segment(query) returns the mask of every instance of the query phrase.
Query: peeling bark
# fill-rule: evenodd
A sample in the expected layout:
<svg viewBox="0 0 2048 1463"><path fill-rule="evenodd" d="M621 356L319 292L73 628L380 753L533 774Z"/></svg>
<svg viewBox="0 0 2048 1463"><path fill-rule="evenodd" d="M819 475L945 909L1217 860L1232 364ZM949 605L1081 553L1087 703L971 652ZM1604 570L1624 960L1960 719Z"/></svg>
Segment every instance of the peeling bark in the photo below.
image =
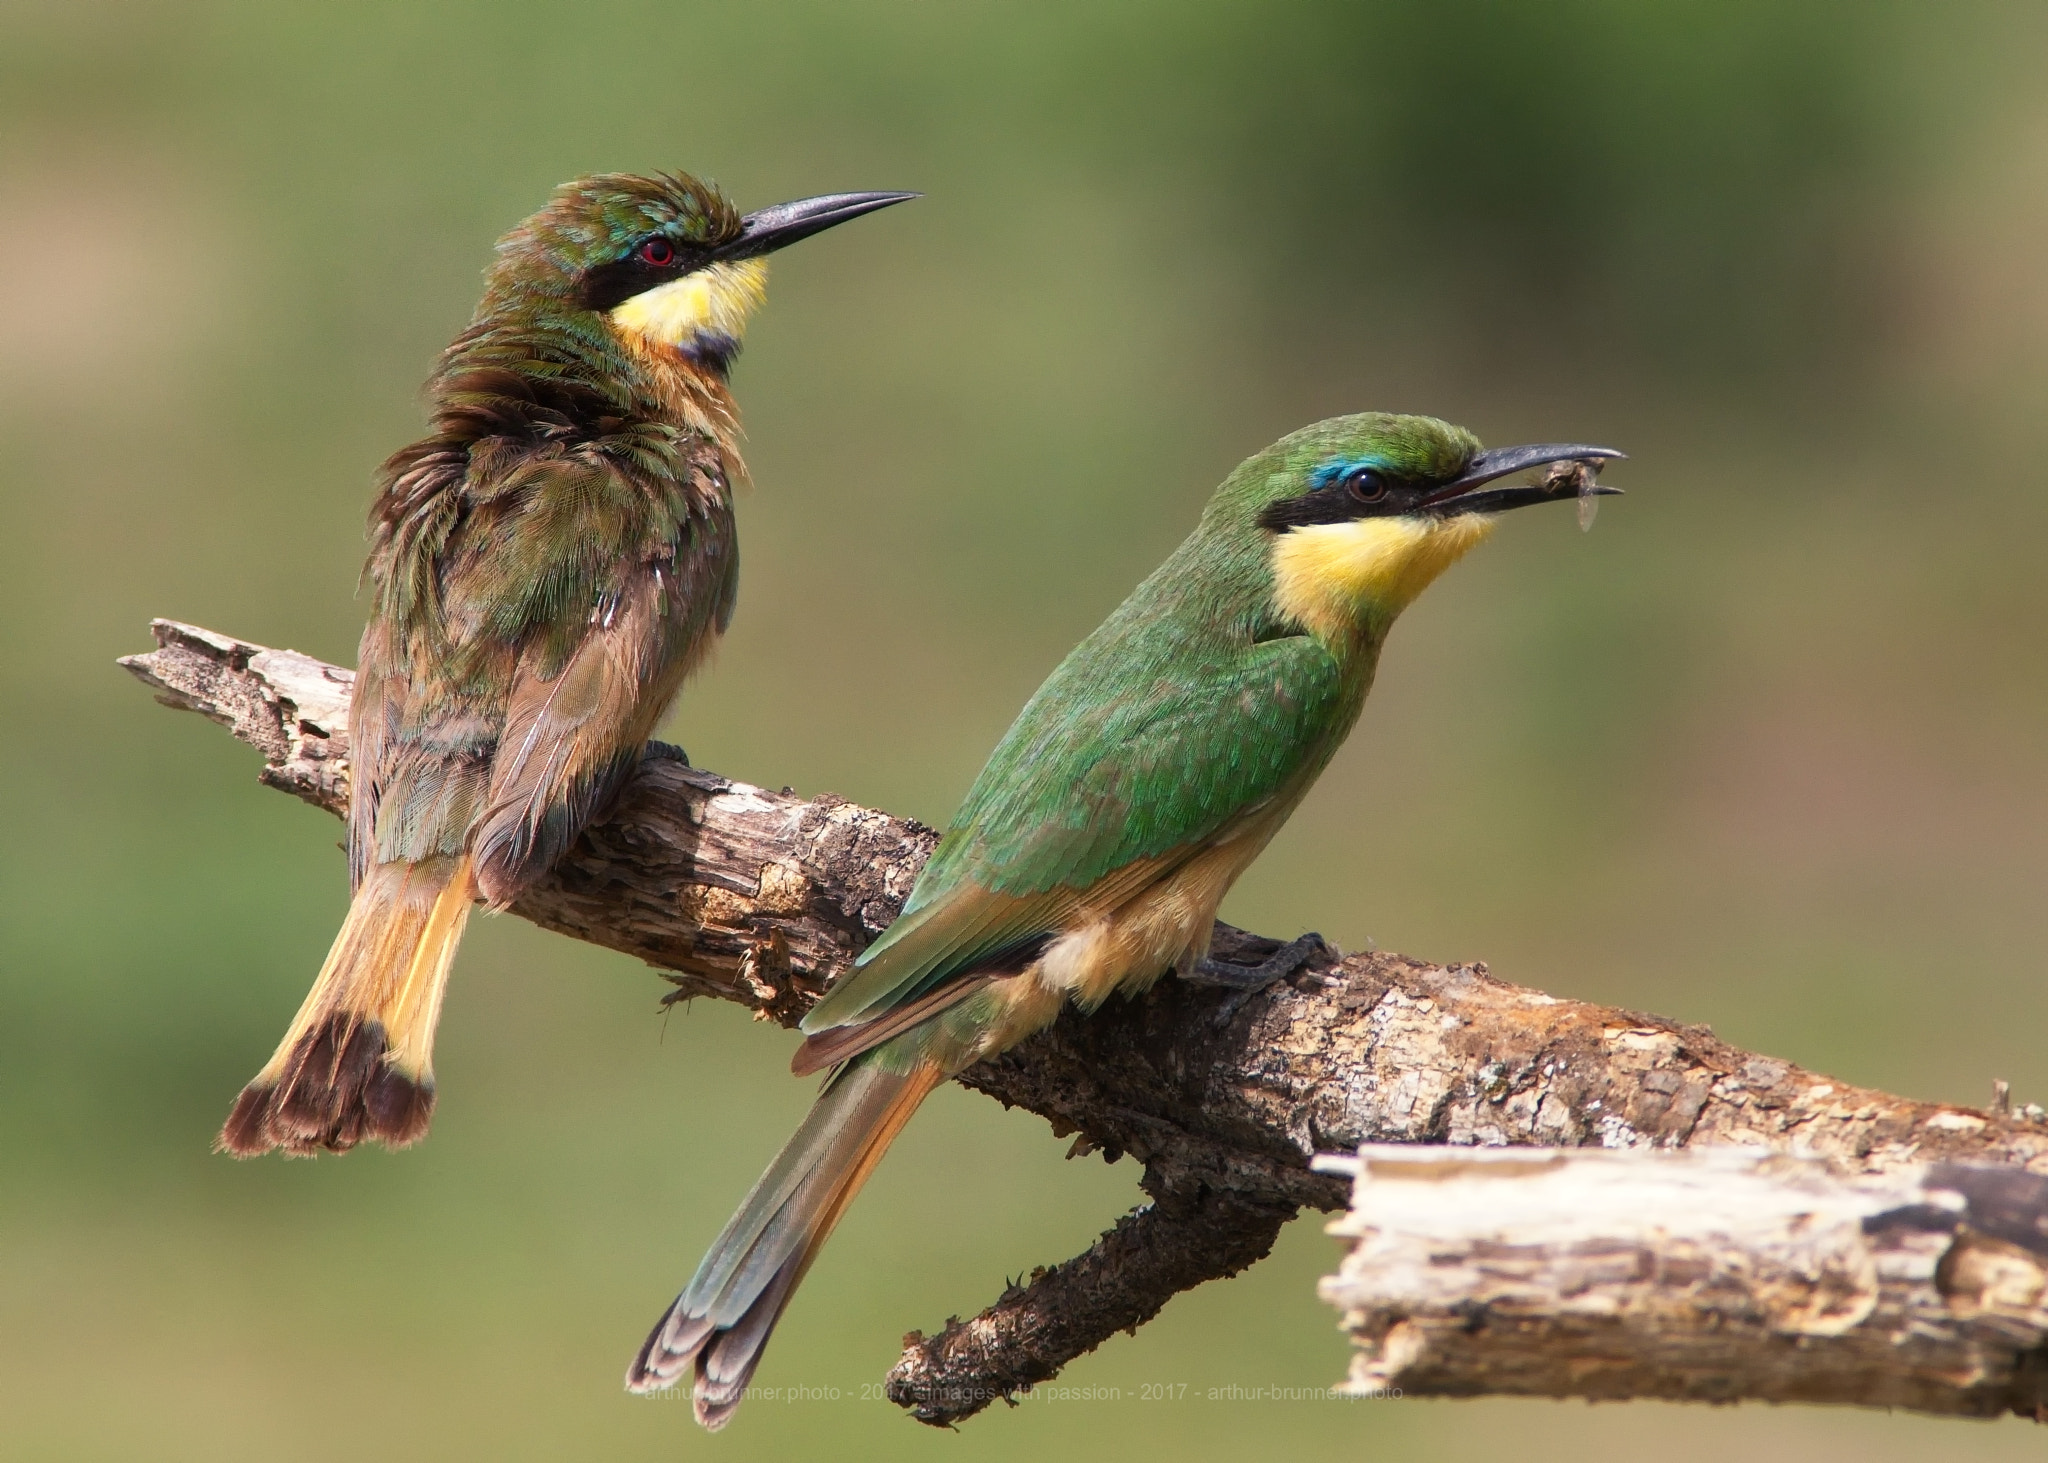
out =
<svg viewBox="0 0 2048 1463"><path fill-rule="evenodd" d="M1077 1147L1140 1160L1150 1205L1122 1222L1084 1256L1041 1273L974 1319L910 1341L890 1377L890 1394L924 1421L949 1424L1056 1372L1070 1360L1154 1314L1173 1294L1252 1263L1297 1208L1341 1209L1343 1182L1310 1168L1314 1154L1380 1143L1667 1149L1706 1142L1828 1158L1869 1174L1942 1160L2048 1172L2048 1131L2034 1111L2017 1115L1914 1102L1841 1083L1721 1043L1705 1028L1543 994L1493 979L1483 965L1436 966L1387 953L1322 960L1249 1001L1170 979L1084 1019L1071 1011L1049 1030L958 1080L1082 1138ZM514 911L544 927L644 959L675 987L668 997L715 996L792 1026L848 962L891 921L937 839L932 829L826 795L809 799L745 785L651 754L611 812ZM206 714L264 753L263 781L338 814L347 803L347 671L189 626L156 621L157 651L122 662L169 705ZM1255 961L1280 943L1218 924L1216 954Z"/></svg>
<svg viewBox="0 0 2048 1463"><path fill-rule="evenodd" d="M2048 1396L2048 1176L1952 1163L1880 1167L1729 1147L1651 1152L1367 1147L1354 1159L1321 1159L1319 1169L1356 1175L1352 1208L1328 1230L1353 1242L1339 1272L1320 1287L1358 1347L1344 1391L1353 1395L1562 1397L1844 1403L1964 1416L2043 1415Z"/></svg>

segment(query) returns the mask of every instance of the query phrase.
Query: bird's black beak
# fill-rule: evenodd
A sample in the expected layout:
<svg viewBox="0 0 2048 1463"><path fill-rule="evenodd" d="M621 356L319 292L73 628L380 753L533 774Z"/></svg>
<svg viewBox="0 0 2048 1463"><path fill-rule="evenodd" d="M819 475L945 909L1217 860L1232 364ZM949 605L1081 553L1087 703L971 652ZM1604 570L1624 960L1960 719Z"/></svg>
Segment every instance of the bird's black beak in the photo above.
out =
<svg viewBox="0 0 2048 1463"><path fill-rule="evenodd" d="M856 192L813 197L764 208L743 217L741 233L712 252L717 260L742 260L762 256L859 216L921 196L914 192Z"/></svg>
<svg viewBox="0 0 2048 1463"><path fill-rule="evenodd" d="M1541 485L1521 485L1493 488L1484 486L1516 472L1560 462L1582 462L1595 474L1609 461L1625 459L1626 454L1610 448L1580 444L1538 444L1483 450L1475 455L1458 478L1444 485L1419 506L1442 516L1470 513L1494 513L1543 502L1564 501L1587 495L1613 495L1622 490L1597 484L1583 489L1567 477Z"/></svg>

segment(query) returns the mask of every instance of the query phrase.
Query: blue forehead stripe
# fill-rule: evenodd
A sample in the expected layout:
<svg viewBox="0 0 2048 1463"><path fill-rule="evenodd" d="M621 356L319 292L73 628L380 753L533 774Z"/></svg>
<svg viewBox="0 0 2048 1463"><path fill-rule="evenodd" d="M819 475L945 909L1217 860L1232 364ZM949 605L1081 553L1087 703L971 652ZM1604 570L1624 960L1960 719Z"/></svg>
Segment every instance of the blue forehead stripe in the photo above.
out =
<svg viewBox="0 0 2048 1463"><path fill-rule="evenodd" d="M1383 471L1389 471L1389 464L1385 458L1376 456L1335 459L1316 468L1310 477L1314 489L1326 488L1354 470L1368 468Z"/></svg>

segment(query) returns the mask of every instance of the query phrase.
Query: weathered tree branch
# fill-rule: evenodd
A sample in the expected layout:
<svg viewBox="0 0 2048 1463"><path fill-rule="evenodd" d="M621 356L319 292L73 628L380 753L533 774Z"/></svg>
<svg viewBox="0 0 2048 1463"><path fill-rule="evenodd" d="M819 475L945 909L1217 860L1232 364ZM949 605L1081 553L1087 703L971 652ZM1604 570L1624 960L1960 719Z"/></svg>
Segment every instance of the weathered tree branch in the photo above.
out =
<svg viewBox="0 0 2048 1463"><path fill-rule="evenodd" d="M1341 1208L1343 1183L1309 1167L1315 1153L1386 1142L1658 1149L1717 1142L1832 1159L1871 1175L1935 1161L2048 1169L2048 1130L2031 1119L1916 1102L1845 1085L1727 1046L1702 1027L1550 996L1493 980L1482 965L1439 967L1385 953L1321 962L1247 1002L1168 979L1142 998L1076 1016L959 1079L1005 1103L1039 1113L1085 1148L1139 1158L1150 1204L1121 1222L1087 1253L1013 1288L981 1315L910 1342L890 1378L891 1395L924 1422L952 1423L1055 1373L1117 1331L1147 1320L1175 1293L1253 1263L1299 1207ZM611 813L515 911L545 927L644 959L686 996L715 995L792 1025L849 960L891 920L936 839L931 829L826 796L804 800L650 757ZM349 671L160 620L157 651L122 662L173 706L204 712L264 753L263 780L336 813L347 803L345 721ZM1278 944L1219 924L1216 951L1227 958L1252 959ZM2021 1387L2009 1403L2030 1415L2039 1399Z"/></svg>
<svg viewBox="0 0 2048 1463"><path fill-rule="evenodd" d="M2042 1415L2048 1389L2048 1176L1980 1166L1903 1164L1868 1173L1840 1162L1724 1146L1658 1153L1374 1147L1317 1167L1356 1175L1353 1208L1328 1228L1354 1241L1340 1272L1321 1286L1358 1346L1346 1391L1356 1395L1516 1395L1849 1403L1974 1416Z"/></svg>

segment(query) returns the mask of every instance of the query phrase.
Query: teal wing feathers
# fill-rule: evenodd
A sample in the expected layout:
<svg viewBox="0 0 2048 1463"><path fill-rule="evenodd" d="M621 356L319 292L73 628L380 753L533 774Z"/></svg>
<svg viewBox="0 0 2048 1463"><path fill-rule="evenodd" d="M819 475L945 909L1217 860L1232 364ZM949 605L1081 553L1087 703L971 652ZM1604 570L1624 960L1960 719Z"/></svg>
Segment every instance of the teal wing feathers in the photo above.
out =
<svg viewBox="0 0 2048 1463"><path fill-rule="evenodd" d="M1314 777L1355 717L1362 693L1321 645L1305 635L1230 645L1218 637L1114 634L1114 621L1071 654L1026 706L985 766L911 895L904 912L802 1023L807 1033L871 1019L1061 929L1062 918L1123 873L1153 878L1235 821Z"/></svg>

